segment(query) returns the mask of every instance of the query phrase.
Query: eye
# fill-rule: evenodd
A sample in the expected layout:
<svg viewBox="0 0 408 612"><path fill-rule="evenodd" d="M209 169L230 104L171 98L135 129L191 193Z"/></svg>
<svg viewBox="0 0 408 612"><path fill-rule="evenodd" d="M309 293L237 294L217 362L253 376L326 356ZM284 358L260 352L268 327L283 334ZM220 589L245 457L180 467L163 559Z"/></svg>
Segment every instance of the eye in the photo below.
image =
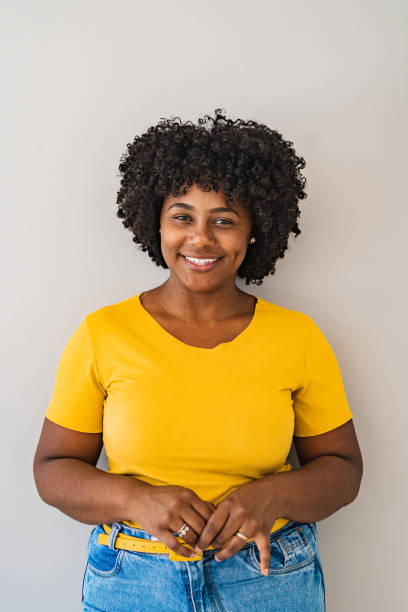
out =
<svg viewBox="0 0 408 612"><path fill-rule="evenodd" d="M225 223L221 223L221 225L232 225L234 224L231 220L223 218L218 219L216 220L218 221L227 222ZM177 220L181 219L183 221L186 219L190 219L190 217L186 215L177 215L172 217L173 219L177 219Z"/></svg>
<svg viewBox="0 0 408 612"><path fill-rule="evenodd" d="M221 219L216 220L219 221L225 221L228 223L226 224L231 224L232 226L233 222L227 219L225 219L221 218Z"/></svg>

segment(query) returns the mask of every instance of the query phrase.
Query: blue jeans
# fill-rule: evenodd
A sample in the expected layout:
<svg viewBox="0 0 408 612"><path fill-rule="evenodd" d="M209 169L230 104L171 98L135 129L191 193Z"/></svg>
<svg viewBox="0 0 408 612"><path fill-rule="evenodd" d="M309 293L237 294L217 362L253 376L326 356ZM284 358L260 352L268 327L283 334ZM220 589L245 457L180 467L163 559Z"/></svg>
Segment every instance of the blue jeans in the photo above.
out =
<svg viewBox="0 0 408 612"><path fill-rule="evenodd" d="M217 549L204 551L202 561L173 561L165 554L135 552L113 548L116 528L125 534L147 539L155 539L152 535L140 529L132 528L122 523L112 523L110 546L98 543L98 534L105 533L101 525L97 525L91 532L88 544L88 558L83 578L82 593L83 611L116 612L229 612L325 612L325 591L323 573L318 549L316 524L290 521L281 528L270 534L270 560L268 577L261 573L259 551L254 541L245 544L238 553L227 559L218 562L214 558Z"/></svg>

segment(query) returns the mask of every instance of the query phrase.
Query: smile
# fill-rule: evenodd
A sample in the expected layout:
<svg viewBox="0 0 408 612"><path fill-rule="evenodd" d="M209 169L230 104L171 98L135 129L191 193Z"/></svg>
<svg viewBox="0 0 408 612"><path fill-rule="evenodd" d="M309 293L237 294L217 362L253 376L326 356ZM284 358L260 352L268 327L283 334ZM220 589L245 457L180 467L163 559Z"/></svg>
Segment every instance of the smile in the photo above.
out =
<svg viewBox="0 0 408 612"><path fill-rule="evenodd" d="M183 258L186 265L191 269L201 270L205 271L209 270L213 268L218 264L222 257L214 259L212 258L210 259L192 258L182 255Z"/></svg>

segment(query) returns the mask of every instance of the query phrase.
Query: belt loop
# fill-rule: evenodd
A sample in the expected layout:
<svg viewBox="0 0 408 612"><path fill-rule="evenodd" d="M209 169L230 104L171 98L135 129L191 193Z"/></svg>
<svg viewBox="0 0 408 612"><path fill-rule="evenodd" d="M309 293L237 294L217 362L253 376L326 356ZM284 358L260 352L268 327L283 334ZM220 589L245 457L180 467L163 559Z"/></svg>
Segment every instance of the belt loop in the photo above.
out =
<svg viewBox="0 0 408 612"><path fill-rule="evenodd" d="M116 538L119 532L122 528L121 524L117 522L116 522L112 524L111 530L109 534L108 546L112 549L115 549L115 544Z"/></svg>

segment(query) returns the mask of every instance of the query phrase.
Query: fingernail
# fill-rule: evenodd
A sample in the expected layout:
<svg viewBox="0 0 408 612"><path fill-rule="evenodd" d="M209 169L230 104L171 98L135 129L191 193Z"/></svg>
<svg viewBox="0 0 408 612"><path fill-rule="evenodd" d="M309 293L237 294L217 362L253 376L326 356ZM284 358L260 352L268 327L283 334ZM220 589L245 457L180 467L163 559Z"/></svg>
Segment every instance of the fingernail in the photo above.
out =
<svg viewBox="0 0 408 612"><path fill-rule="evenodd" d="M218 557L217 556L216 554L215 557L214 557L216 561L220 561L222 560Z"/></svg>
<svg viewBox="0 0 408 612"><path fill-rule="evenodd" d="M195 550L197 554L201 554L202 552L202 551L199 547L195 547Z"/></svg>
<svg viewBox="0 0 408 612"><path fill-rule="evenodd" d="M264 576L268 576L268 571L267 569L263 569L262 572L262 573Z"/></svg>

